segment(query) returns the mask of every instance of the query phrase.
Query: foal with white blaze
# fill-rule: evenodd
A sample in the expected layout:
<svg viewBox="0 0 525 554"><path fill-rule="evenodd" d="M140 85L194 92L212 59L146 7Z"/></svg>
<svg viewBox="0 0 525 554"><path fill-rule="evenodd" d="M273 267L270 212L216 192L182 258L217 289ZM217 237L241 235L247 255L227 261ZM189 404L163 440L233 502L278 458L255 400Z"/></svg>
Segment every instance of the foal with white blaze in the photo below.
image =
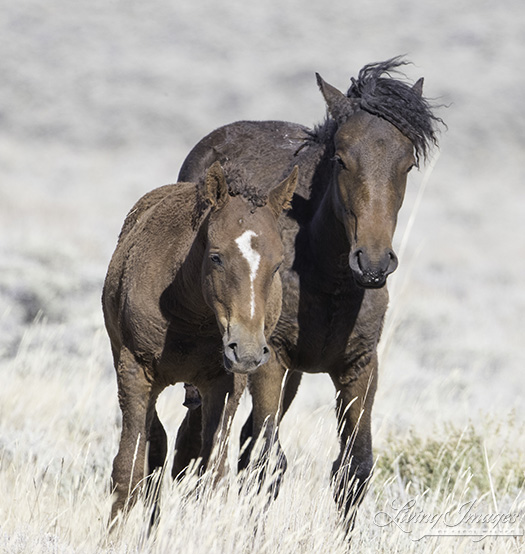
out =
<svg viewBox="0 0 525 554"><path fill-rule="evenodd" d="M289 206L297 181L297 170L263 197L253 193L241 174L234 175L228 184L219 163L214 163L200 184L180 183L155 189L139 200L126 219L108 270L102 297L106 327L110 338L117 376L119 400L122 416L122 431L119 449L114 461L112 477L115 494L112 519L124 508L140 483L166 460L167 436L155 409L156 399L165 387L182 381L198 388L202 401L179 434L172 475L177 476L193 458L200 457L205 469L219 436L223 438L246 384L246 378L275 355L266 341L274 329L281 312L282 290L278 270L283 257L283 249L277 221L281 212ZM224 471L225 453L219 448L217 475ZM191 432L191 445L185 443L186 431Z"/></svg>

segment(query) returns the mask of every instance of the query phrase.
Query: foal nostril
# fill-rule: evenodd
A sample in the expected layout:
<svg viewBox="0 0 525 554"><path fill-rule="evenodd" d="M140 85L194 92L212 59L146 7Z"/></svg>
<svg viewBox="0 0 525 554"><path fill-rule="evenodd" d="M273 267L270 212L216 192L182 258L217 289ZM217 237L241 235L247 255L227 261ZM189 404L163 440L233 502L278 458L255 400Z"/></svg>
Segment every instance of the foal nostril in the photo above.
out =
<svg viewBox="0 0 525 554"><path fill-rule="evenodd" d="M262 355L260 359L257 364L257 367L264 364L269 360L270 356L270 350L269 348L266 344L262 349Z"/></svg>
<svg viewBox="0 0 525 554"><path fill-rule="evenodd" d="M231 342L233 343L228 344L226 348L230 356L233 360L238 361L238 353L237 355L238 349L238 344L235 342Z"/></svg>

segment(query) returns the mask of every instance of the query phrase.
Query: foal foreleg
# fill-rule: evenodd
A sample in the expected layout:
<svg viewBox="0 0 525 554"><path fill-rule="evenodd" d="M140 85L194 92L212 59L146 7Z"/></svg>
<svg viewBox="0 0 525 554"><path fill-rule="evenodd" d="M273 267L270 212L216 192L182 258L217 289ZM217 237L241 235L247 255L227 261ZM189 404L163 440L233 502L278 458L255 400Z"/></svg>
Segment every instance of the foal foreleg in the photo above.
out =
<svg viewBox="0 0 525 554"><path fill-rule="evenodd" d="M366 491L373 464L371 428L371 413L377 382L377 356L374 352L371 359L365 368L358 371L347 370L340 374L330 374L338 393L337 403L338 430L340 441L340 452L332 467L332 480L334 487L334 498L343 516L347 520L350 531L355 517L355 509L361 501ZM347 377L353 373L357 376L351 379Z"/></svg>
<svg viewBox="0 0 525 554"><path fill-rule="evenodd" d="M114 495L111 516L112 521L133 497L139 483L149 472L146 456L148 436L156 399L159 393L148 378L146 367L139 364L132 353L124 347L120 353L119 360L117 364L117 378L119 402L122 415L122 429L118 452L113 463L112 479Z"/></svg>
<svg viewBox="0 0 525 554"><path fill-rule="evenodd" d="M215 478L218 479L223 476L227 457L227 441L231 424L243 392L246 388L247 380L246 375L236 374L227 374L223 372L220 376L213 380L198 386L202 396L202 424L200 457L203 470L208 468L213 456L213 468L215 472Z"/></svg>
<svg viewBox="0 0 525 554"><path fill-rule="evenodd" d="M241 451L238 464L238 469L243 470L248 466L257 435L254 432L253 408L242 428L240 436ZM282 394L282 401L279 413L279 422L283 418L296 395L302 376L301 372L295 371L288 374L286 377ZM254 390L258 385L254 384L250 386Z"/></svg>
<svg viewBox="0 0 525 554"><path fill-rule="evenodd" d="M253 435L252 442L249 446L249 455L259 439L261 449L256 460L252 460L260 469L259 477L261 484L268 472L277 474L277 478L271 486L270 493L275 498L278 494L282 477L287 468L287 460L278 440L278 425L282 416L283 392L286 372L273 353L270 361L249 378L249 388L252 398L253 406L252 410L253 418ZM273 447L276 448L276 456L274 460L270 456Z"/></svg>

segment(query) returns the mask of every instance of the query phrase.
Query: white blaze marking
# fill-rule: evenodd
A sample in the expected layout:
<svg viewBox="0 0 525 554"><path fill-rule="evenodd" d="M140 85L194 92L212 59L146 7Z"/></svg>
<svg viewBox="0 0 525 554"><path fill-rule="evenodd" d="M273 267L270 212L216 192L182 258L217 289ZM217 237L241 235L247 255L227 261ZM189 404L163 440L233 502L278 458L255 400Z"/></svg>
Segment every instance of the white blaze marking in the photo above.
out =
<svg viewBox="0 0 525 554"><path fill-rule="evenodd" d="M257 235L253 230L247 230L235 240L241 253L248 263L250 271L251 297L251 301L250 305L251 309L251 317L253 318L255 311L255 298L254 283L259 265L261 256L257 251L252 248L251 241L252 237L256 237Z"/></svg>

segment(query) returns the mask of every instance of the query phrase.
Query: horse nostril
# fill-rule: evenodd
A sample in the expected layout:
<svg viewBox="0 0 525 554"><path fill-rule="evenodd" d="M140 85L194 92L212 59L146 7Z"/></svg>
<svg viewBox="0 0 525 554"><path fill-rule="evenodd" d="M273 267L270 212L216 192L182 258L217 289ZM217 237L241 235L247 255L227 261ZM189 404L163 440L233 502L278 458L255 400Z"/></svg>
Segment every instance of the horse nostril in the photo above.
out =
<svg viewBox="0 0 525 554"><path fill-rule="evenodd" d="M397 256L391 249L389 252L389 264L387 268L386 273L389 274L395 271L395 270L398 266L399 261Z"/></svg>
<svg viewBox="0 0 525 554"><path fill-rule="evenodd" d="M238 347L237 343L233 342L227 345L227 349L230 351L233 356L234 361L238 361L237 351Z"/></svg>
<svg viewBox="0 0 525 554"><path fill-rule="evenodd" d="M264 346L263 349L263 355L265 355L269 354L269 348L266 346Z"/></svg>
<svg viewBox="0 0 525 554"><path fill-rule="evenodd" d="M352 252L351 253L349 259L349 265L352 270L353 271L357 273L362 273L363 271L361 258L363 253L362 249L358 249Z"/></svg>

